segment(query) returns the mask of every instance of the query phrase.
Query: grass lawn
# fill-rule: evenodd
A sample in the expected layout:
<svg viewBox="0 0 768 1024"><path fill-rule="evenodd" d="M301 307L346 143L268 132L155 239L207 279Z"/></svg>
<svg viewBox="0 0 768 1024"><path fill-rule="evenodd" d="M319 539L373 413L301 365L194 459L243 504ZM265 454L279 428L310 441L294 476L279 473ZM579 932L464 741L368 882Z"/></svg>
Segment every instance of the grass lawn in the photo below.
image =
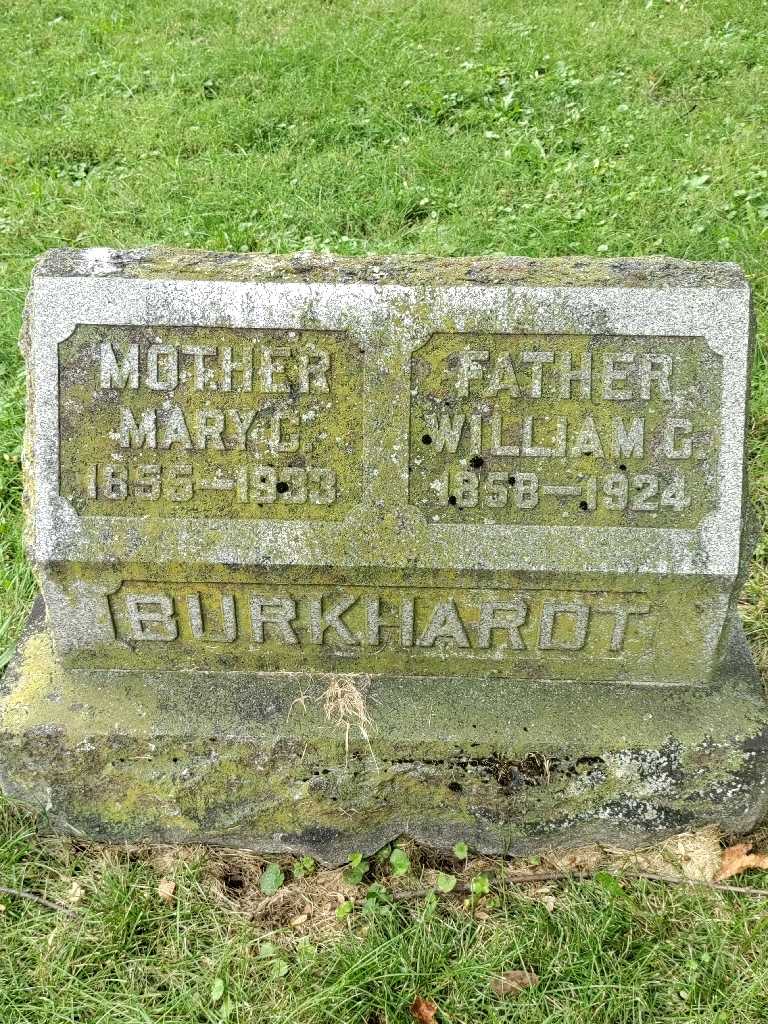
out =
<svg viewBox="0 0 768 1024"><path fill-rule="evenodd" d="M393 879L390 864L370 862L373 885L351 885L339 871L316 871L294 882L291 867L283 861L284 885L271 897L260 892L258 859L242 854L94 849L64 840L39 840L24 814L7 807L0 814L0 884L43 893L75 911L73 915L0 894L0 1019L3 1023L112 1024L227 1022L251 1024L407 1024L415 997L432 1000L440 1009L435 1024L497 1022L549 1024L697 1022L743 1024L768 1020L765 946L768 923L768 875L751 875L741 881L762 886L766 896L622 879L605 870L589 881L530 885L495 881L502 862L471 861L464 877L489 880L489 895L467 896L423 894L435 877L428 855L415 850L408 875ZM535 971L540 983L516 996L498 997L490 980L509 970ZM439 861L446 873L460 870L461 863L448 856Z"/></svg>
<svg viewBox="0 0 768 1024"><path fill-rule="evenodd" d="M762 521L768 519L768 247L768 3L757 0L538 0L380 0L5 0L0 7L0 552L0 667L7 662L34 590L21 550L20 459L24 390L17 340L23 301L34 257L51 246L168 244L213 249L284 251L313 248L343 253L648 255L738 261L754 284L758 325L750 431L751 485ZM0 885L71 895L73 881L82 889L76 918L7 896L0 914L0 1021L9 1022L333 1021L384 1024L410 1020L408 1005L418 993L440 1004L439 1022L768 1022L767 903L758 897L608 878L556 886L554 911L524 888L505 885L480 914L453 898L378 899L354 910L322 939L248 912L223 881L216 891L210 859L194 856L173 865L176 892L168 902L156 894L162 870L149 858L41 841L17 809L0 807ZM762 542L742 606L758 656L768 670L768 546ZM489 973L533 966L542 984L514 998L498 999L488 988Z"/></svg>

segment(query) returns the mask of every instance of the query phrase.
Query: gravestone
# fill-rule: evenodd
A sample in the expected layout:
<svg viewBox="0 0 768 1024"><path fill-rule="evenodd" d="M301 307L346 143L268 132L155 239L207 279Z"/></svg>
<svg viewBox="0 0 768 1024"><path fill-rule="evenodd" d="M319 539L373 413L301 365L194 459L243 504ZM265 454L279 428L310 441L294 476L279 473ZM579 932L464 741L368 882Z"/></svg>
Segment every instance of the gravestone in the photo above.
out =
<svg viewBox="0 0 768 1024"><path fill-rule="evenodd" d="M45 808L53 824L97 837L216 843L268 851L307 851L331 863L404 834L443 848L463 839L479 850L527 852L543 846L601 840L631 845L706 821L748 829L766 806L768 711L734 607L751 550L744 459L751 320L750 291L737 266L654 260L443 260L409 257L354 261L304 253L291 258L154 250L51 251L36 268L24 319L29 391L25 468L28 545L43 597L5 679L0 700L0 761L4 790Z"/></svg>

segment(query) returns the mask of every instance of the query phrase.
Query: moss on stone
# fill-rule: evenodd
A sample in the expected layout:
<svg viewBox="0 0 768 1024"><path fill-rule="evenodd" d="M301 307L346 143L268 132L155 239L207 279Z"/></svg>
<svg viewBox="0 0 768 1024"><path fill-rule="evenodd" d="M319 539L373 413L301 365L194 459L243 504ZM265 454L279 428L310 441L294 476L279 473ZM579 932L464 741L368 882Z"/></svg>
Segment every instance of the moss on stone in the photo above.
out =
<svg viewBox="0 0 768 1024"><path fill-rule="evenodd" d="M198 279L232 281L276 281L316 283L344 283L361 282L423 286L446 286L462 284L518 284L533 287L557 286L668 287L736 287L746 285L740 268L734 263L697 263L665 257L634 259L598 259L578 256L542 259L519 257L473 258L445 258L415 254L359 258L346 258L311 251L286 256L251 253L218 253L157 247L129 251L56 249L44 254L35 271L42 276L120 276L147 279Z"/></svg>
<svg viewBox="0 0 768 1024"><path fill-rule="evenodd" d="M374 722L369 748L353 730L348 749L343 730L324 720L319 703L305 698L303 711L293 703L303 688L294 677L273 677L266 688L246 673L177 673L167 680L150 673L126 672L118 695L107 672L64 670L55 659L47 632L41 626L30 633L9 676L0 709L0 760L5 790L46 808L52 824L107 838L201 841L273 851L306 850L329 862L341 860L354 849L372 849L401 832L445 847L462 838L482 850L530 850L539 845L598 838L642 842L688 824L714 820L735 828L749 827L764 802L768 717L737 644L715 687L704 690L592 690L592 699L584 685L461 679L431 682L428 693L414 680L384 677L367 693Z"/></svg>

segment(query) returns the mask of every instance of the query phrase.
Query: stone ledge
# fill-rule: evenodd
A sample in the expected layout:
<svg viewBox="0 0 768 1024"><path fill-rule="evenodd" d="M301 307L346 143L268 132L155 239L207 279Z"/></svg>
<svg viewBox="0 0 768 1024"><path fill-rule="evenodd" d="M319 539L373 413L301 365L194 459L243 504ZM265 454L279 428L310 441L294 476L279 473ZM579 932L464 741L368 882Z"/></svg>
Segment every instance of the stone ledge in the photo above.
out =
<svg viewBox="0 0 768 1024"><path fill-rule="evenodd" d="M599 259L579 257L540 259L500 256L493 258L443 258L420 255L372 256L363 259L338 257L309 251L288 255L245 253L222 253L159 247L122 251L105 248L49 250L36 265L36 277L111 277L258 282L351 283L393 284L407 286L495 285L538 287L720 288L745 290L749 287L738 264L684 261L663 256L652 258Z"/></svg>
<svg viewBox="0 0 768 1024"><path fill-rule="evenodd" d="M204 843L269 852L307 852L326 863L341 863L354 849L370 852L400 834L446 850L461 839L480 851L525 855L545 847L593 842L640 845L687 828L715 822L729 831L747 831L765 814L768 788L768 712L739 628L715 685L704 690L539 682L443 680L418 697L413 680L380 678L366 694L374 723L370 747L351 731L348 751L343 730L326 721L307 678L271 677L267 686L254 674L98 672L64 671L54 660L48 635L38 615L0 686L0 758L3 790L44 810L52 828L107 840ZM441 700L440 689L453 693L453 704Z"/></svg>

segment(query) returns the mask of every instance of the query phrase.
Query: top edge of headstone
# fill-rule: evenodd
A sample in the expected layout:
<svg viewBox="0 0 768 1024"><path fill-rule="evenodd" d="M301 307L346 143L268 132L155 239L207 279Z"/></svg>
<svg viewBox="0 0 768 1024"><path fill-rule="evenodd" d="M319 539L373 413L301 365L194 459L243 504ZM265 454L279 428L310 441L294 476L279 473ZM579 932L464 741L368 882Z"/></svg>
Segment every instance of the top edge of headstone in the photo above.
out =
<svg viewBox="0 0 768 1024"><path fill-rule="evenodd" d="M664 257L598 259L579 256L543 259L503 256L485 258L412 255L370 256L353 258L306 251L285 255L215 252L158 247L118 251L110 248L54 249L43 254L35 268L35 277L114 277L151 280L209 280L239 282L327 283L336 284L361 283L410 286L493 285L524 287L712 288L744 290L749 287L742 269L736 263L693 262Z"/></svg>

